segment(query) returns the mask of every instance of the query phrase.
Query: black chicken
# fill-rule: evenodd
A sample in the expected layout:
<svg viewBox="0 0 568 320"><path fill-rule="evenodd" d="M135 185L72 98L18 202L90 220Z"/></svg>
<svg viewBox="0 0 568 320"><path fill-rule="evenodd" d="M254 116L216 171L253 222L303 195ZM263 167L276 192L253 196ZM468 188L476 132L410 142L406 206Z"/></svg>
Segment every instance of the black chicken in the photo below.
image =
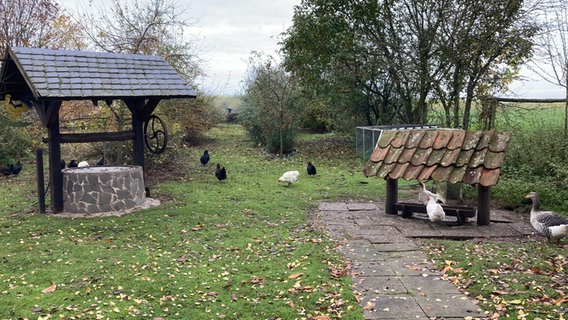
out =
<svg viewBox="0 0 568 320"><path fill-rule="evenodd" d="M210 158L208 151L209 150L205 150L203 154L200 158L200 162L204 165L205 165L209 162Z"/></svg>
<svg viewBox="0 0 568 320"><path fill-rule="evenodd" d="M220 164L218 163L217 162L215 175L219 181L221 181L227 179L227 175L225 167L221 168Z"/></svg>
<svg viewBox="0 0 568 320"><path fill-rule="evenodd" d="M309 160L307 163L307 174L310 175L316 175L317 171L316 173L316 168Z"/></svg>
<svg viewBox="0 0 568 320"><path fill-rule="evenodd" d="M2 164L0 164L0 173L2 173L7 179L8 177L8 176L12 174L13 169L14 165L12 164L8 165L10 166L5 166Z"/></svg>
<svg viewBox="0 0 568 320"><path fill-rule="evenodd" d="M68 164L67 167L70 168L78 167L78 165L75 160L71 160Z"/></svg>
<svg viewBox="0 0 568 320"><path fill-rule="evenodd" d="M60 163L62 171L64 168L65 170L66 164L66 163L64 159L61 159Z"/></svg>
<svg viewBox="0 0 568 320"><path fill-rule="evenodd" d="M103 157L95 164L98 166L105 166L106 164L106 162L105 157Z"/></svg>
<svg viewBox="0 0 568 320"><path fill-rule="evenodd" d="M12 174L14 175L18 175L21 171L23 167L22 166L21 161L18 160L15 165L12 166Z"/></svg>

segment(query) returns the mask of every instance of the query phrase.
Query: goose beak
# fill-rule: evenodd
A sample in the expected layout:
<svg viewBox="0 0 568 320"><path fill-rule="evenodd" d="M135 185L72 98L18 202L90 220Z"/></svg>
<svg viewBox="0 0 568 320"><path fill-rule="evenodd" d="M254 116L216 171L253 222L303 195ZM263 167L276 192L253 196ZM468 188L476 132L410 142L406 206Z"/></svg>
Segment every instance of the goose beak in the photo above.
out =
<svg viewBox="0 0 568 320"><path fill-rule="evenodd" d="M531 198L530 194L528 194L523 198Z"/></svg>

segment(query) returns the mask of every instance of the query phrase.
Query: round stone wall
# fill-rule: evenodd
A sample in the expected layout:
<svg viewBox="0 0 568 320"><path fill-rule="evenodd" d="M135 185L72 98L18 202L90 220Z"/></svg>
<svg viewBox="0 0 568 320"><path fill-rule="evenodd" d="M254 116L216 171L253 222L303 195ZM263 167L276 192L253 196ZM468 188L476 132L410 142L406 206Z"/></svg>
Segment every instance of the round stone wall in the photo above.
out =
<svg viewBox="0 0 568 320"><path fill-rule="evenodd" d="M121 211L133 208L143 203L145 199L145 192L142 167L138 166L102 166L98 167L91 167L63 169L63 183L64 211L74 213L86 213L113 212Z"/></svg>

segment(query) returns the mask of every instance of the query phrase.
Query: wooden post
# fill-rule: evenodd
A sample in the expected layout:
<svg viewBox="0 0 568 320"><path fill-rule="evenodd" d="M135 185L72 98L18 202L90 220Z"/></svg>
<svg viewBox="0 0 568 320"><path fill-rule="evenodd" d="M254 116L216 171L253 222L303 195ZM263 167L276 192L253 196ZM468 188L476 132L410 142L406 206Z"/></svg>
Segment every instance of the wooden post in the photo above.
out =
<svg viewBox="0 0 568 320"><path fill-rule="evenodd" d="M478 193L477 224L481 226L488 225L490 224L490 187L486 187L478 184Z"/></svg>
<svg viewBox="0 0 568 320"><path fill-rule="evenodd" d="M399 213L396 210L395 205L398 201L398 180L396 179L391 179L387 177L386 180L386 193L385 208L385 212L388 214L393 214L395 215Z"/></svg>
<svg viewBox="0 0 568 320"><path fill-rule="evenodd" d="M139 166L143 167L143 172L145 172L144 150L145 146L144 141L144 135L143 128L145 119L144 100L124 100L125 104L127 105L130 110L132 114L132 118L131 122L132 126L132 130L134 134L133 153L133 164Z"/></svg>
<svg viewBox="0 0 568 320"><path fill-rule="evenodd" d="M60 137L59 108L62 102L58 101L57 103L44 103L48 105L43 107L47 109L48 118L46 118L47 122L49 157L49 169L51 185L51 206L54 213L62 212L64 207L63 194L63 174L61 170L61 158Z"/></svg>
<svg viewBox="0 0 568 320"><path fill-rule="evenodd" d="M37 183L38 198L39 210L40 213L46 213L45 202L45 198L44 177L43 154L43 149L36 149L36 162L37 178L38 176Z"/></svg>

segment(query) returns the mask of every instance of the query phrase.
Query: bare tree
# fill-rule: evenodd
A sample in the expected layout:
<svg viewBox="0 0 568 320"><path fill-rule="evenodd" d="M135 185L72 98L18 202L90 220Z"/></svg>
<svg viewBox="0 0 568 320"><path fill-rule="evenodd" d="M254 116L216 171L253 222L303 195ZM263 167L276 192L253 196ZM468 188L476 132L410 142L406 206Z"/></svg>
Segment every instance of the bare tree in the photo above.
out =
<svg viewBox="0 0 568 320"><path fill-rule="evenodd" d="M0 49L2 53L9 46L47 47L57 49L77 49L85 46L82 35L80 26L74 22L61 9L57 3L52 0L0 0L0 15L2 18L0 21Z"/></svg>
<svg viewBox="0 0 568 320"><path fill-rule="evenodd" d="M184 38L184 29L190 25L183 17L185 10L176 0L136 0L127 2L119 0L112 0L111 6L96 9L91 3L89 8L81 16L82 23L88 37L97 49L109 52L157 55L165 59L191 84L195 84L195 79L203 74L200 59L195 46Z"/></svg>
<svg viewBox="0 0 568 320"><path fill-rule="evenodd" d="M565 106L565 116L564 127L565 135L568 135L568 0L556 0L552 1L547 1L542 3L538 18L542 32L535 38L535 63L531 63L531 69L544 80L550 83L564 88L566 101Z"/></svg>

